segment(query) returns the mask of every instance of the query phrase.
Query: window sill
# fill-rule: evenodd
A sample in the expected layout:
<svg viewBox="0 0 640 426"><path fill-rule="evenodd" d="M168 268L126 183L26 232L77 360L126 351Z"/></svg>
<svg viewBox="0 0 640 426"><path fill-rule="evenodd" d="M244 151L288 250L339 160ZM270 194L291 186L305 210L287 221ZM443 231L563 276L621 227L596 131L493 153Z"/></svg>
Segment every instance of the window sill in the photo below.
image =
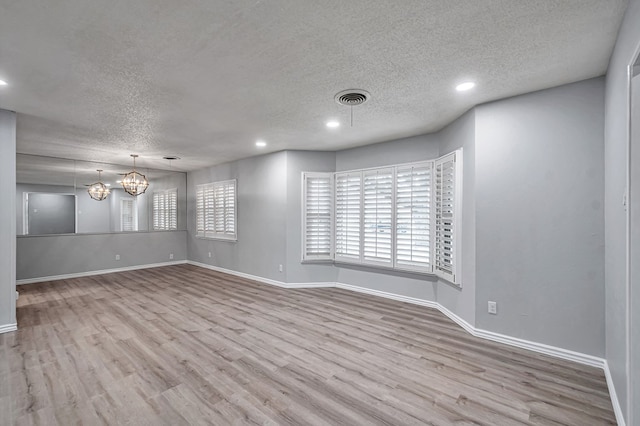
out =
<svg viewBox="0 0 640 426"><path fill-rule="evenodd" d="M197 239L206 240L216 241L233 242L237 242L238 240L239 239L235 238L215 237L196 236Z"/></svg>

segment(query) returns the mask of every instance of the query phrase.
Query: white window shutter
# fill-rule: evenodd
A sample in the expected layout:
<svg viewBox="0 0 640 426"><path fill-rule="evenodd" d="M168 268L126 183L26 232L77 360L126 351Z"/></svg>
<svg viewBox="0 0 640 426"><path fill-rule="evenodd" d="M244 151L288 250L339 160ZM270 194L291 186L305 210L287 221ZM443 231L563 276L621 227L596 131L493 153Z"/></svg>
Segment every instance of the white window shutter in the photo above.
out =
<svg viewBox="0 0 640 426"><path fill-rule="evenodd" d="M222 239L237 240L236 220L237 210L236 202L237 198L236 179L227 181L217 182L199 185L196 188L196 224L198 237Z"/></svg>
<svg viewBox="0 0 640 426"><path fill-rule="evenodd" d="M166 218L166 225L169 230L177 230L178 226L177 219L178 221L177 215L178 217L177 206L177 188L175 189L168 190L167 200L167 204L168 214Z"/></svg>
<svg viewBox="0 0 640 426"><path fill-rule="evenodd" d="M435 163L435 244L434 267L437 275L455 284L460 284L459 264L460 234L459 224L461 192L461 150L437 159Z"/></svg>
<svg viewBox="0 0 640 426"><path fill-rule="evenodd" d="M411 165L398 166L396 170L396 221L395 228L396 234L395 257L396 268L414 270L425 272L432 272L431 259L431 240L430 233L431 220L432 162Z"/></svg>
<svg viewBox="0 0 640 426"><path fill-rule="evenodd" d="M393 191L393 168L385 168L363 171L363 219L364 225L363 236L363 262L368 263L373 263L392 266L392 255Z"/></svg>
<svg viewBox="0 0 640 426"><path fill-rule="evenodd" d="M134 231L138 231L137 217L136 200L132 198L122 198L121 201L121 231L125 232Z"/></svg>
<svg viewBox="0 0 640 426"><path fill-rule="evenodd" d="M333 257L333 246L332 242L333 226L333 179L331 173L303 173L303 211L302 220L303 224L302 228L303 232L303 260L331 260Z"/></svg>
<svg viewBox="0 0 640 426"><path fill-rule="evenodd" d="M354 173L337 173L335 176L335 256L336 260L343 259L349 261L360 261L361 257L361 214L362 172L356 172Z"/></svg>
<svg viewBox="0 0 640 426"><path fill-rule="evenodd" d="M153 192L153 216L152 225L154 230L173 230L177 229L177 188L164 190Z"/></svg>
<svg viewBox="0 0 640 426"><path fill-rule="evenodd" d="M204 208L204 186L199 184L196 188L196 236L200 237L204 237L205 231Z"/></svg>

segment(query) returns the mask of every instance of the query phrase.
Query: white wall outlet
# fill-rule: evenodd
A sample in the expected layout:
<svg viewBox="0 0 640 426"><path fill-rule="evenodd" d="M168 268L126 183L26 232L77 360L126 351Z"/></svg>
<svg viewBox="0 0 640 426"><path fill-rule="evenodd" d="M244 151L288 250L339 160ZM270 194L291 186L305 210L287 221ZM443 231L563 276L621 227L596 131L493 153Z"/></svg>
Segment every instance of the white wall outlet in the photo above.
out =
<svg viewBox="0 0 640 426"><path fill-rule="evenodd" d="M169 260L173 260L174 259L174 255L175 254L171 253L169 255Z"/></svg>
<svg viewBox="0 0 640 426"><path fill-rule="evenodd" d="M212 257L212 253L210 252L208 252L208 257L211 258Z"/></svg>
<svg viewBox="0 0 640 426"><path fill-rule="evenodd" d="M493 301L488 301L488 313L491 314L497 314L497 302Z"/></svg>
<svg viewBox="0 0 640 426"><path fill-rule="evenodd" d="M118 261L120 260L120 255L118 254L115 255L115 260Z"/></svg>
<svg viewBox="0 0 640 426"><path fill-rule="evenodd" d="M20 292L16 291L16 298L14 299L18 300L19 298L19 293Z"/></svg>
<svg viewBox="0 0 640 426"><path fill-rule="evenodd" d="M281 264L280 263L278 268L279 272L283 272L283 265Z"/></svg>

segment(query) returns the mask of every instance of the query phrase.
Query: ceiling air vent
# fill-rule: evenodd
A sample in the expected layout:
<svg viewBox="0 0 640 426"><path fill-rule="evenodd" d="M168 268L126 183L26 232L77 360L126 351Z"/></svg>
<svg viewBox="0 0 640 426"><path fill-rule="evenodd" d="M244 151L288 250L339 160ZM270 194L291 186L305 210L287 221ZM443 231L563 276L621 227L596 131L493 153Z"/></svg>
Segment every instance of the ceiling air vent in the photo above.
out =
<svg viewBox="0 0 640 426"><path fill-rule="evenodd" d="M370 98L370 94L364 90L354 89L350 89L341 92L335 95L335 99L337 103L347 106L355 106L360 105L366 102Z"/></svg>

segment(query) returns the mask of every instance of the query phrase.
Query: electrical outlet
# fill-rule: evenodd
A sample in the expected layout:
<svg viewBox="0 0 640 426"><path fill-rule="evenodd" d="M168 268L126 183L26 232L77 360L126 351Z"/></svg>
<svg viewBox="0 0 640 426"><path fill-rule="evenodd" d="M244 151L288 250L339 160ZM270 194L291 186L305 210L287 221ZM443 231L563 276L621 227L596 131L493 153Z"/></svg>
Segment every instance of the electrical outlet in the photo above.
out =
<svg viewBox="0 0 640 426"><path fill-rule="evenodd" d="M488 313L493 314L497 314L497 302L493 301L488 301Z"/></svg>
<svg viewBox="0 0 640 426"><path fill-rule="evenodd" d="M278 267L279 272L283 272L283 265L281 264L279 264L279 269Z"/></svg>
<svg viewBox="0 0 640 426"><path fill-rule="evenodd" d="M171 253L169 255L169 260L173 260L174 259L174 255L175 254Z"/></svg>
<svg viewBox="0 0 640 426"><path fill-rule="evenodd" d="M210 252L208 252L208 257L211 258L212 258L212 253Z"/></svg>
<svg viewBox="0 0 640 426"><path fill-rule="evenodd" d="M115 260L118 261L120 260L120 255L118 254L115 255Z"/></svg>

